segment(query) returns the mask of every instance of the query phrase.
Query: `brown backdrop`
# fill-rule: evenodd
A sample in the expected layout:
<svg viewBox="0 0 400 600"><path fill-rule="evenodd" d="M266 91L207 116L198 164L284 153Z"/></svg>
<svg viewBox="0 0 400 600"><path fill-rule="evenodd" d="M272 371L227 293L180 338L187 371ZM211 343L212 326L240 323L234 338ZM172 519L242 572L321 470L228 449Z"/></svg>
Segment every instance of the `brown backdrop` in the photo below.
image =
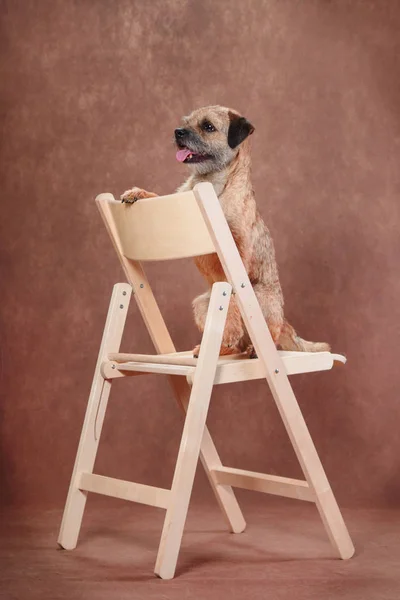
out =
<svg viewBox="0 0 400 600"><path fill-rule="evenodd" d="M1 1L2 25L1 106L2 110L1 325L1 500L7 504L63 507L111 289L123 276L92 199L103 190L117 194L134 184L163 193L173 191L186 174L174 157L171 134L181 115L200 105L219 102L242 111L257 127L253 140L254 185L259 206L274 235L288 317L305 338L330 341L335 349L349 355L346 368L291 379L317 446L340 502L345 505L389 505L400 502L399 370L398 357L400 310L399 255L400 129L400 4L392 1L264 0L229 2L167 0L72 1ZM169 486L182 423L165 380L152 376L114 384L96 471L161 486ZM225 464L286 475L299 475L299 469L272 401L262 381L217 389L208 422ZM186 349L199 341L191 317L190 300L205 287L190 261L149 268L152 281L178 349ZM151 351L151 343L134 306L123 349ZM195 484L197 497L206 497L209 492L202 473Z"/></svg>

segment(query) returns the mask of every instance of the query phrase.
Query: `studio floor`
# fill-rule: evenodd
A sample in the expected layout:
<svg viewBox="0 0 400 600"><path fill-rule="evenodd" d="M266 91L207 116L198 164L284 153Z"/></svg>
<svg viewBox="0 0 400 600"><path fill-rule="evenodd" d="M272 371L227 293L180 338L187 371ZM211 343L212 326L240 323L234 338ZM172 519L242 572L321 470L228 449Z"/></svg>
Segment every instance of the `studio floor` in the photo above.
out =
<svg viewBox="0 0 400 600"><path fill-rule="evenodd" d="M99 502L94 498L89 502L78 547L72 552L58 549L56 541L61 515L60 511L5 510L2 514L0 556L0 599L5 600L133 600L140 599L175 600L229 599L276 600L400 600L400 510L345 510L344 515L356 546L356 555L349 561L334 559L315 506L291 501L250 502L246 494L241 503L249 526L243 534L234 535L227 532L217 508L213 505L194 505L190 510L175 580L163 581L152 575L164 511L115 501Z"/></svg>

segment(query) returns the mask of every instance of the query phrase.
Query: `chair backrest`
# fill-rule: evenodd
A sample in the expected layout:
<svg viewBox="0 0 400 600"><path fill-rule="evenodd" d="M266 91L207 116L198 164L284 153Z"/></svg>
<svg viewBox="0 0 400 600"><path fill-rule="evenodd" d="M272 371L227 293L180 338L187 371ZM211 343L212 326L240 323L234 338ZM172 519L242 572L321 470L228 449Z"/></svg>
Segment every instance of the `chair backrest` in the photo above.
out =
<svg viewBox="0 0 400 600"><path fill-rule="evenodd" d="M197 256L216 252L228 282L235 291L235 299L247 330L259 357L263 362L271 389L275 389L276 374L285 370L277 352L265 319L218 198L211 183L204 182L196 185L194 191L142 200L131 206L116 201L111 194L101 194L95 199L128 280L134 291L136 302L158 353L168 354L176 351L170 335L155 299L142 265L142 261L174 259Z"/></svg>
<svg viewBox="0 0 400 600"><path fill-rule="evenodd" d="M125 258L136 261L167 260L198 256L215 252L215 247L193 191L186 192L140 200L132 206L115 200L112 194L101 194L95 199L116 246Z"/></svg>

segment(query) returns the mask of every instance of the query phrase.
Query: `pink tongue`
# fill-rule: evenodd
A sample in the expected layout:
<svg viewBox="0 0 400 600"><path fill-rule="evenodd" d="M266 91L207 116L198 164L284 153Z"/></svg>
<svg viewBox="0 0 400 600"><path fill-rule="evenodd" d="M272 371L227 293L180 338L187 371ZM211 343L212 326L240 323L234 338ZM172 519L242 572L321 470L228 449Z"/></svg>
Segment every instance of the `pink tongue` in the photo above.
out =
<svg viewBox="0 0 400 600"><path fill-rule="evenodd" d="M192 153L189 149L185 148L184 149L178 150L176 154L176 159L180 162L184 162L185 159Z"/></svg>

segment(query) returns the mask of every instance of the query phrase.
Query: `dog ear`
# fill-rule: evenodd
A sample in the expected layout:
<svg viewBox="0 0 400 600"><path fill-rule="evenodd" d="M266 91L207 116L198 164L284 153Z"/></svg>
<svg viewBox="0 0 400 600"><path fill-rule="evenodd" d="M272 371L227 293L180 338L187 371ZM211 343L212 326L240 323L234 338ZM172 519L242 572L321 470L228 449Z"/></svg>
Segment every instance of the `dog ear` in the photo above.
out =
<svg viewBox="0 0 400 600"><path fill-rule="evenodd" d="M228 145L233 149L241 143L250 135L254 132L254 128L252 124L245 118L236 114L229 112L230 124L228 132Z"/></svg>

